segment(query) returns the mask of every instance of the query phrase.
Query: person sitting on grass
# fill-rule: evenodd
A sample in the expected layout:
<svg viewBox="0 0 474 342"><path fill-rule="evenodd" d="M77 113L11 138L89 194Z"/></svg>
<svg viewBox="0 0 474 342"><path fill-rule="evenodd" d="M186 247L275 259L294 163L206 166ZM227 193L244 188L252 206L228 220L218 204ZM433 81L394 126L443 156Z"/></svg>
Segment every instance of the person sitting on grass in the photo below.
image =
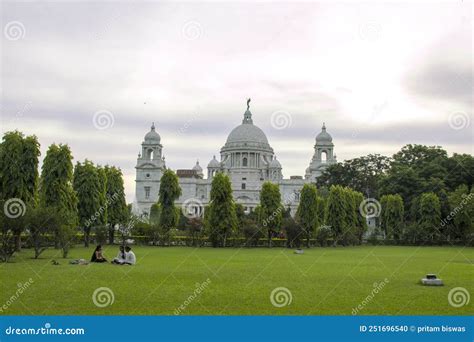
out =
<svg viewBox="0 0 474 342"><path fill-rule="evenodd" d="M107 262L107 261L103 254L101 245L97 245L97 246L94 251L91 258L91 262L95 262L100 263Z"/></svg>
<svg viewBox="0 0 474 342"><path fill-rule="evenodd" d="M123 245L122 244L119 248L119 253L118 251L117 257L114 258L112 262L114 264L123 264L123 263L125 260L125 250Z"/></svg>
<svg viewBox="0 0 474 342"><path fill-rule="evenodd" d="M134 265L136 262L136 257L130 246L126 246L125 249L125 261L122 263L125 265Z"/></svg>

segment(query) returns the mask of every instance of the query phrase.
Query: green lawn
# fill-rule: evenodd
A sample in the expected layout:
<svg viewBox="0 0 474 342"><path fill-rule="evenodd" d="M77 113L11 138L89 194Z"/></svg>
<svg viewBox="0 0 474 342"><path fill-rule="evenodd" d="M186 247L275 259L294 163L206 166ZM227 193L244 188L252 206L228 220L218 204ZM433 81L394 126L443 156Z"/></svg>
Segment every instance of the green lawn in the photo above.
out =
<svg viewBox="0 0 474 342"><path fill-rule="evenodd" d="M436 247L400 247L364 246L347 248L311 248L302 255L293 254L293 250L280 248L236 249L134 247L138 262L136 266L116 266L109 264L69 265L68 260L61 259L59 251L51 249L44 252L39 260L32 259L32 250L24 250L9 263L0 265L0 305L7 303L0 314L9 315L28 314L42 315L81 314L156 314L173 315L182 304L181 314L240 315L348 315L372 293L373 297L358 312L363 315L464 315L473 314L473 299L466 305L456 309L448 303L448 292L455 287L462 287L474 296L474 248ZM100 287L109 287L115 296L113 304L102 308L95 305L92 299L93 291ZM291 292L292 300L288 306L273 307L269 296L276 287L285 287ZM421 286L418 280L427 273L435 273L446 282L444 287ZM81 248L71 249L70 258L90 258L93 248ZM10 304L8 300L18 290L18 284L27 282L30 277L34 282ZM105 253L109 258L116 255L117 246L106 246ZM385 282L386 277L388 281L377 293L373 292L374 284ZM211 281L198 293L194 290L207 279ZM53 257L61 263L56 266L50 264ZM195 298L187 299L195 293Z"/></svg>

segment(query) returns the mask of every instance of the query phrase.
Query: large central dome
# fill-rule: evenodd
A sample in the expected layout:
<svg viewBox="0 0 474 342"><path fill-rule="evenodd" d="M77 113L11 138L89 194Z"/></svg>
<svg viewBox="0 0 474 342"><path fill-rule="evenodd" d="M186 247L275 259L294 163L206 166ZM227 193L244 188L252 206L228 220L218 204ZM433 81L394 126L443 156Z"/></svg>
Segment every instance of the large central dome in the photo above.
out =
<svg viewBox="0 0 474 342"><path fill-rule="evenodd" d="M248 108L244 114L244 118L241 125L234 128L229 135L225 144L224 148L247 148L251 147L258 148L262 148L266 150L271 150L268 140L264 132L258 127L254 125L252 119L252 114Z"/></svg>
<svg viewBox="0 0 474 342"><path fill-rule="evenodd" d="M242 123L242 124L234 128L229 135L226 142L227 143L252 142L268 144L267 138L264 132L258 127L250 123Z"/></svg>

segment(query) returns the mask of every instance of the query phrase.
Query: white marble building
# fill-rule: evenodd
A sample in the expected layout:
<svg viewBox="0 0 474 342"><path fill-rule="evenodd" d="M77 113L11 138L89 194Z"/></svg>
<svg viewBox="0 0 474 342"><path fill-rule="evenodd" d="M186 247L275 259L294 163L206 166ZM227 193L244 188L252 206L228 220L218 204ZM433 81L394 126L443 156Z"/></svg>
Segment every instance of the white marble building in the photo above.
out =
<svg viewBox="0 0 474 342"><path fill-rule="evenodd" d="M292 214L296 211L299 201L299 194L304 184L314 181L328 165L336 162L332 138L327 132L324 123L321 131L316 137L316 142L314 146L314 154L309 166L306 170L304 178L300 176L292 176L288 179L284 179L282 173L282 167L269 143L265 134L260 128L253 124L252 115L248 105L241 124L231 131L224 146L220 149L220 161L214 156L207 166L207 179L198 161L192 169L182 170L176 170L182 190L182 194L175 204L184 206L198 215L209 202L212 179L217 172L223 172L229 175L232 183L233 194L237 203L241 203L247 212L252 211L259 203L259 194L263 182L271 181L279 185L285 207L290 207ZM136 168L136 201L134 209L137 214L148 214L152 204L157 202L161 175L166 168L162 150L161 139L153 124L150 131L145 136L142 146L142 151L138 156Z"/></svg>

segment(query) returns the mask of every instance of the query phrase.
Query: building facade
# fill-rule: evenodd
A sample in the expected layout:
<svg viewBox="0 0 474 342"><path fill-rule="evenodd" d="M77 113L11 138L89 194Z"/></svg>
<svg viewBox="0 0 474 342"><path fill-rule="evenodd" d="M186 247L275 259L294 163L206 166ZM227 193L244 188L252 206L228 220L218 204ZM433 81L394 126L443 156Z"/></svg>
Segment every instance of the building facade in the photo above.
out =
<svg viewBox="0 0 474 342"><path fill-rule="evenodd" d="M265 133L253 123L248 101L246 110L243 116L242 123L232 130L220 152L220 161L214 156L207 166L207 177L205 177L203 169L197 161L192 169L176 170L182 191L180 198L175 203L181 205L192 216L202 214L204 207L209 204L212 179L219 172L224 172L230 177L235 201L243 205L246 212L252 211L259 203L259 195L263 182L270 181L279 185L284 205L290 208L292 215L296 212L299 201L300 191L305 183L313 183L329 165L337 162L331 135L327 133L325 123L322 127L322 131L315 137L314 154L305 173L305 177L293 176L287 179L283 178L282 167L269 143ZM161 176L166 167L162 151L161 139L153 124L150 131L145 136L136 166L136 200L134 204L134 210L136 214L149 215L151 205L157 202Z"/></svg>

